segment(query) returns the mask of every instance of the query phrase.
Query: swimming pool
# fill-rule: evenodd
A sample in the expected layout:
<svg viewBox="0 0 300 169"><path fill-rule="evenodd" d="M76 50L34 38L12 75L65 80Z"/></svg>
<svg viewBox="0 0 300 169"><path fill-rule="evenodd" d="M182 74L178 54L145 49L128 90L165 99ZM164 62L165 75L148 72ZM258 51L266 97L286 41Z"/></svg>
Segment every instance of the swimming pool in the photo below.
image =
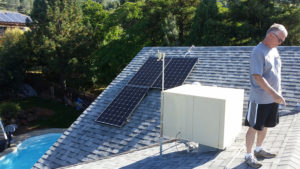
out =
<svg viewBox="0 0 300 169"><path fill-rule="evenodd" d="M0 169L30 169L39 159L56 141L62 134L58 133L50 133L52 134L47 134L39 136L32 137L28 139L27 139L17 146L17 151L15 151L6 155L5 156L0 158Z"/></svg>

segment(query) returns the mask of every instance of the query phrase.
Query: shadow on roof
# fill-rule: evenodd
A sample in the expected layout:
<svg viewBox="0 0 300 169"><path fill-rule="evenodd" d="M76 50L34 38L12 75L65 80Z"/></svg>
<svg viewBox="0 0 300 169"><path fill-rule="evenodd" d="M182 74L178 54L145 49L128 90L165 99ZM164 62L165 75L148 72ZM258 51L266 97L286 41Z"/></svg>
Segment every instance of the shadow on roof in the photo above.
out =
<svg viewBox="0 0 300 169"><path fill-rule="evenodd" d="M188 152L185 150L181 151L179 151L166 154L161 155L163 156L158 155L152 156L136 162L127 166L120 168L123 169L141 169L139 168L147 169L160 168L163 166L168 166L168 168L192 168L199 167L214 159L220 152L221 151L212 151L204 153L203 152L199 153L195 152Z"/></svg>

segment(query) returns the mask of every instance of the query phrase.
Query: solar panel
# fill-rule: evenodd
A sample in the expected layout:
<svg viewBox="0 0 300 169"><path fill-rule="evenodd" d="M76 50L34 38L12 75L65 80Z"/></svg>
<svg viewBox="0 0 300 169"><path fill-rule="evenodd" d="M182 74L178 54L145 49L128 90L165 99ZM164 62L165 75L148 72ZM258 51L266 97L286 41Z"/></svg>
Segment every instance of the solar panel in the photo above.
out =
<svg viewBox="0 0 300 169"><path fill-rule="evenodd" d="M140 102L146 94L149 89L149 88L136 87L130 86L125 86L123 89L117 96L109 105L100 115L97 119L96 121L105 124L112 125L117 127L121 127L127 122L129 118Z"/></svg>
<svg viewBox="0 0 300 169"><path fill-rule="evenodd" d="M3 14L0 13L0 21L3 21L1 22L5 21L4 16L3 18Z"/></svg>
<svg viewBox="0 0 300 169"><path fill-rule="evenodd" d="M13 13L7 13L7 16L14 22L19 22L19 21L15 16Z"/></svg>
<svg viewBox="0 0 300 169"><path fill-rule="evenodd" d="M5 14L3 14L2 17L4 20L2 21L7 22L12 22L12 20Z"/></svg>
<svg viewBox="0 0 300 169"><path fill-rule="evenodd" d="M199 58L172 58L172 59L167 66L165 70L165 81L164 88L167 89L181 85L185 80L188 75L191 71L198 59ZM156 80L152 86L152 88L155 88L162 89L162 76L161 74L157 80Z"/></svg>
<svg viewBox="0 0 300 169"><path fill-rule="evenodd" d="M152 85L161 73L162 67L162 61L158 61L157 58L153 57L149 57L148 59L139 70L135 75L129 82L128 84L142 86L148 86L148 87L152 86ZM169 58L165 58L165 65L167 65L171 59Z"/></svg>
<svg viewBox="0 0 300 169"><path fill-rule="evenodd" d="M19 13L11 12L0 12L0 21L5 22L13 22L24 23L26 22L26 18L29 18L30 22L31 21L30 17L24 15Z"/></svg>

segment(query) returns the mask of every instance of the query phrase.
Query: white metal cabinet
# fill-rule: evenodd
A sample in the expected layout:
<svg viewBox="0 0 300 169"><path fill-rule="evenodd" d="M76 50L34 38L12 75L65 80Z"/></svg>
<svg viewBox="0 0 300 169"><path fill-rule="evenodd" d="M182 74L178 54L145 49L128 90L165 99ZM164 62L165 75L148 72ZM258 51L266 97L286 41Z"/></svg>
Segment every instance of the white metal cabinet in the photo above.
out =
<svg viewBox="0 0 300 169"><path fill-rule="evenodd" d="M241 129L242 123L243 102L244 94L244 90L240 89L235 89L215 87L195 85L184 85L164 91L164 99L162 103L163 109L163 136L170 138L178 138L202 144L208 146L223 149L231 144Z"/></svg>

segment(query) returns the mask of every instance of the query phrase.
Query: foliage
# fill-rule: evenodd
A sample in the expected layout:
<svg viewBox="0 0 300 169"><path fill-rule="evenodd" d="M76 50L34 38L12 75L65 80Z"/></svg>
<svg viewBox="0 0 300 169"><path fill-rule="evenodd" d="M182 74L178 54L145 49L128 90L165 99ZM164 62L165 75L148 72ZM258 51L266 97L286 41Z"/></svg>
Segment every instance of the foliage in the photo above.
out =
<svg viewBox="0 0 300 169"><path fill-rule="evenodd" d="M196 14L194 19L189 37L188 44L192 45L191 44L203 46L225 45L229 43L228 41L228 37L226 37L228 29L225 28L229 27L224 23L225 19L224 14L223 16L220 12L222 6L218 6L218 4L216 0L212 1L213 0L202 0L197 8Z"/></svg>
<svg viewBox="0 0 300 169"><path fill-rule="evenodd" d="M39 64L43 66L43 73L52 80L59 81L62 87L66 90L69 86L73 87L88 86L91 82L89 76L89 65L90 63L89 56L94 46L91 38L93 38L89 23L84 25L82 12L78 2L73 0L61 0L57 1L51 0L48 1L44 0L34 2L34 9L31 15L34 22L30 24L31 32L28 36L31 40L35 55L39 59Z"/></svg>
<svg viewBox="0 0 300 169"><path fill-rule="evenodd" d="M9 119L17 117L17 116L20 112L21 110L21 106L20 108L19 104L7 102L5 102L0 104L0 115L2 119Z"/></svg>
<svg viewBox="0 0 300 169"><path fill-rule="evenodd" d="M178 35L178 31L176 23L176 19L171 10L172 10L173 0L150 0L145 2L139 1L135 3L131 2L127 2L111 13L108 16L106 24L108 25L106 29L109 30L105 39L106 43L95 52L93 56L94 60L95 80L97 83L108 84L128 63L144 46L161 45L174 45L177 43Z"/></svg>
<svg viewBox="0 0 300 169"><path fill-rule="evenodd" d="M89 44L94 45L93 48L101 46L105 39L105 36L108 31L107 30L105 22L108 16L108 13L103 9L102 5L98 3L91 0L88 0L82 4L83 18L83 24L85 25L89 25L91 30L90 32L91 32L90 36L92 36L90 39L92 42Z"/></svg>
<svg viewBox="0 0 300 169"><path fill-rule="evenodd" d="M33 22L28 24L32 30L22 35L20 39L9 38L5 43L0 55L0 84L17 84L21 82L24 72L35 67L42 68L42 72L45 77L53 82L58 82L65 88L70 87L82 90L107 85L129 62L144 46L170 46L195 45L207 46L218 45L255 45L264 38L266 30L274 22L285 24L290 34L284 44L289 45L300 45L299 22L300 14L299 1L288 1L230 0L192 0L188 1L180 0L93 0L35 0L31 14ZM26 1L19 0L20 5Z"/></svg>
<svg viewBox="0 0 300 169"><path fill-rule="evenodd" d="M7 48L6 49L17 44L23 36L24 32L18 28L13 28L15 29L8 29L6 30L4 35L2 44L3 48Z"/></svg>
<svg viewBox="0 0 300 169"><path fill-rule="evenodd" d="M229 14L230 20L237 25L235 31L234 36L238 45L254 45L258 42L262 40L265 35L266 30L268 29L270 25L276 21L276 16L279 14L274 5L272 1L245 0L246 1L231 1L228 3L230 11Z"/></svg>
<svg viewBox="0 0 300 169"><path fill-rule="evenodd" d="M176 17L174 15L170 14L169 13L167 17L163 19L162 23L163 39L162 45L167 46L173 46L178 44L177 41L178 43L179 32L177 28L176 21Z"/></svg>
<svg viewBox="0 0 300 169"><path fill-rule="evenodd" d="M139 30L139 24L143 15L142 12L142 3L126 3L109 15L105 23L106 24L105 31L106 29L105 44L98 49L92 56L94 60L93 62L94 74L95 74L94 81L99 84L109 84L112 79L124 68L131 59L141 48L141 44L140 34L136 34Z"/></svg>
<svg viewBox="0 0 300 169"><path fill-rule="evenodd" d="M29 14L33 6L33 1L35 0L0 0L0 9L3 10L17 11L21 13L28 14Z"/></svg>
<svg viewBox="0 0 300 169"><path fill-rule="evenodd" d="M288 4L282 4L281 12L280 13L277 17L278 17L278 20L275 22L281 23L285 25L288 31L288 36L284 43L284 45L300 45L300 31L299 33L300 25L300 6L296 6Z"/></svg>
<svg viewBox="0 0 300 169"><path fill-rule="evenodd" d="M33 122L31 125L37 128L49 127L50 128L66 128L70 126L76 119L80 114L80 112L76 111L75 108L70 107L66 106L63 104L53 100L45 99L37 97L29 97L31 98L27 98L20 100L13 100L10 102L14 103L19 104L22 110L26 110L31 109L37 107L51 110L55 113L50 117L46 119L42 119L38 118L37 121Z"/></svg>
<svg viewBox="0 0 300 169"><path fill-rule="evenodd" d="M24 78L24 75L28 67L29 59L30 61L29 54L29 50L27 45L25 36L24 36L22 31L18 29L11 29L13 30L8 29L5 33L3 43L0 54L0 82L1 90L5 90L8 89L12 91L16 91L15 90L22 82Z"/></svg>
<svg viewBox="0 0 300 169"><path fill-rule="evenodd" d="M104 8L109 10L110 9L115 9L120 6L120 2L117 0L102 0L102 3L101 3Z"/></svg>
<svg viewBox="0 0 300 169"><path fill-rule="evenodd" d="M178 38L178 44L180 45L184 45L188 38L195 15L196 11L196 8L201 1L202 0L191 0L187 1L183 0L174 0L174 5L171 5L174 7L173 11L174 15L176 18L177 25L179 33Z"/></svg>
<svg viewBox="0 0 300 169"><path fill-rule="evenodd" d="M23 111L24 112L36 108L41 108L47 110L53 111L54 112L52 116L47 117L46 119L41 117L37 117L37 120L29 124L29 127L34 128L66 128L70 126L76 119L80 114L80 112L76 111L75 108L70 107L66 106L63 104L53 100L45 99L37 97L31 97L22 99L14 100L10 100L1 104L0 105L0 112L2 112L2 105L11 105L6 107L13 107L9 109L15 110L15 108L19 112Z"/></svg>

